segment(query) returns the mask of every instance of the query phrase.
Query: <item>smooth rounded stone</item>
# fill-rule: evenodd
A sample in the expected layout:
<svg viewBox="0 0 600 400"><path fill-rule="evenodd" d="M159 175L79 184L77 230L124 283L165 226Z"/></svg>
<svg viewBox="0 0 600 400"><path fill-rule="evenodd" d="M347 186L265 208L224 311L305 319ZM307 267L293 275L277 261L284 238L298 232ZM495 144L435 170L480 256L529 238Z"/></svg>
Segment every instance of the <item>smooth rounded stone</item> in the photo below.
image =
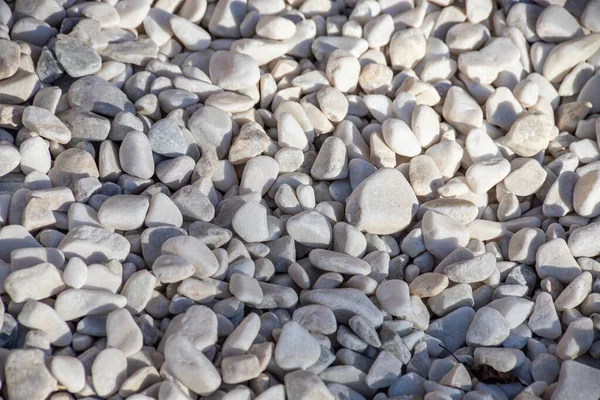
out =
<svg viewBox="0 0 600 400"><path fill-rule="evenodd" d="M493 308L500 312L504 317L509 329L516 329L524 322L525 322L531 313L534 307L534 303L526 299L515 297L506 297L497 299L487 305Z"/></svg>
<svg viewBox="0 0 600 400"><path fill-rule="evenodd" d="M36 74L27 71L23 69L19 69L16 73L9 78L0 80L0 102L4 104L20 104L26 101L34 95L40 89L40 82ZM15 35L13 29L13 40Z"/></svg>
<svg viewBox="0 0 600 400"><path fill-rule="evenodd" d="M581 22L584 27L588 28L591 32L596 32L600 31L600 25L598 21L597 17L600 16L600 12L598 6L598 2L595 0L593 0L588 2L581 15Z"/></svg>
<svg viewBox="0 0 600 400"><path fill-rule="evenodd" d="M20 225L7 225L0 229L0 259L8 263L10 263L11 252L20 248L37 247L43 247L25 228Z"/></svg>
<svg viewBox="0 0 600 400"><path fill-rule="evenodd" d="M365 382L365 373L362 371L352 366L340 365L337 366L329 367L319 375L325 383L343 384L353 390L368 397L373 395L375 391L367 386Z"/></svg>
<svg viewBox="0 0 600 400"><path fill-rule="evenodd" d="M279 172L279 166L273 158L266 156L258 156L251 159L246 163L240 184L240 194L256 192L262 195L266 194L275 181Z"/></svg>
<svg viewBox="0 0 600 400"><path fill-rule="evenodd" d="M107 261L111 259L124 260L129 253L130 245L128 241L122 236L98 227L88 226L83 225L77 227L72 230L64 237L58 248L64 253L66 258L79 257L87 264L99 263Z"/></svg>
<svg viewBox="0 0 600 400"><path fill-rule="evenodd" d="M556 356L546 353L541 353L533 360L531 366L531 370L532 378L536 381L543 381L549 384L556 382L560 371L560 365L558 360Z"/></svg>
<svg viewBox="0 0 600 400"><path fill-rule="evenodd" d="M600 183L600 171L596 170L591 170L578 179L573 191L573 209L578 215L591 218L600 215L600 207L598 207L595 201L598 192L596 188Z"/></svg>
<svg viewBox="0 0 600 400"><path fill-rule="evenodd" d="M565 240L560 238L546 242L538 248L536 256L536 271L539 277L543 279L548 277L552 277L563 283L568 284L581 274L581 269L578 263L573 257Z"/></svg>
<svg viewBox="0 0 600 400"><path fill-rule="evenodd" d="M330 87L321 89L317 93L317 98L320 108L328 119L333 122L341 122L347 114L348 108L348 102L345 96L338 89Z"/></svg>
<svg viewBox="0 0 600 400"><path fill-rule="evenodd" d="M106 323L107 339L107 346L111 348L116 348L123 352L126 357L136 353L142 349L143 343L143 337L142 332L134 320L129 311L124 309L120 309L112 312L108 315Z"/></svg>
<svg viewBox="0 0 600 400"><path fill-rule="evenodd" d="M517 349L503 348L476 348L473 354L475 365L487 365L500 372L507 372L516 368L525 362L526 357L522 351Z"/></svg>
<svg viewBox="0 0 600 400"><path fill-rule="evenodd" d="M500 127L506 130L509 130L516 119L523 113L523 109L521 105L517 100L509 89L504 87L498 87L489 97L486 102L486 111L487 121L492 124Z"/></svg>
<svg viewBox="0 0 600 400"><path fill-rule="evenodd" d="M598 369L580 362L568 360L561 364L560 373L557 386L554 390L553 395L557 398L571 398L580 399L595 398L600 394L600 390L596 383L600 376Z"/></svg>
<svg viewBox="0 0 600 400"><path fill-rule="evenodd" d="M368 386L373 389L378 389L390 386L395 380L399 378L402 365L401 361L393 355L393 353L384 350L380 352L370 368L365 378L365 381Z"/></svg>
<svg viewBox="0 0 600 400"><path fill-rule="evenodd" d="M408 157L413 157L417 155L421 152L421 147L419 141L410 128L405 122L399 119L390 118L383 123L382 128L383 137L387 145L392 150L396 153Z"/></svg>
<svg viewBox="0 0 600 400"><path fill-rule="evenodd" d="M232 233L230 230L219 227L210 223L206 223L201 221L197 221L189 226L189 235L197 238L198 239L210 248L218 248L224 245L230 241L232 237Z"/></svg>
<svg viewBox="0 0 600 400"><path fill-rule="evenodd" d="M410 283L409 287L411 295L415 295L421 298L432 297L436 296L444 291L449 285L448 277L444 275L435 273L426 273L419 276Z"/></svg>
<svg viewBox="0 0 600 400"><path fill-rule="evenodd" d="M352 193L347 200L346 212L346 218L348 222L359 230L374 234L392 234L400 231L409 225L416 213L418 207L416 197L406 178L396 169L383 168L366 178ZM375 198L371 196L374 192L378 194ZM391 214L390 210L395 210Z"/></svg>
<svg viewBox="0 0 600 400"><path fill-rule="evenodd" d="M576 65L588 59L600 48L600 44L598 40L599 33L592 33L575 39L560 43L552 49L544 61L543 66L542 75L551 82L560 82L569 71Z"/></svg>
<svg viewBox="0 0 600 400"><path fill-rule="evenodd" d="M546 338L551 340L556 339L562 334L562 330L559 318L554 305L552 297L549 293L542 292L537 295L535 300L535 304L532 312L528 320L528 326L532 332L541 337Z"/></svg>
<svg viewBox="0 0 600 400"><path fill-rule="evenodd" d="M484 194L509 175L511 167L509 162L504 158L492 158L492 159L481 161L470 166L466 173L466 178L470 188L477 194Z"/></svg>
<svg viewBox="0 0 600 400"><path fill-rule="evenodd" d="M179 334L175 334L168 338L164 351L166 364L173 376L190 389L199 394L204 395L211 393L219 387L221 383L221 378L218 372L212 364L201 351L194 346L191 341L184 336Z"/></svg>
<svg viewBox="0 0 600 400"><path fill-rule="evenodd" d="M265 15L260 17L256 25L256 34L262 38L276 40L284 40L294 36L296 29L296 25L291 21L283 17L275 16Z"/></svg>
<svg viewBox="0 0 600 400"><path fill-rule="evenodd" d="M54 49L56 56L62 67L69 76L76 78L96 73L102 68L102 61L100 55L92 48L87 46L80 40L71 36L59 34L56 40Z"/></svg>
<svg viewBox="0 0 600 400"><path fill-rule="evenodd" d="M265 207L259 203L249 202L241 206L235 213L232 220L232 225L233 229L241 238L247 242L260 242L268 240L269 235L267 223L267 212Z"/></svg>
<svg viewBox="0 0 600 400"><path fill-rule="evenodd" d="M57 268L53 264L47 263L42 263L35 266L18 270L11 273L4 279L4 288L14 302L24 302L28 300L41 300L56 294L64 289L64 285L61 274Z"/></svg>
<svg viewBox="0 0 600 400"><path fill-rule="evenodd" d="M316 398L326 400L334 400L335 398L327 388L327 387L319 377L313 372L301 370L297 370L292 372L285 374L285 387L287 398L289 400L299 400Z"/></svg>
<svg viewBox="0 0 600 400"><path fill-rule="evenodd" d="M150 10L151 4L144 0L125 0L117 3L114 6L119 15L119 27L125 29L133 29L142 24L144 19Z"/></svg>
<svg viewBox="0 0 600 400"><path fill-rule="evenodd" d="M58 115L59 118L71 132L71 142L75 143L83 141L103 141L108 137L111 125L109 120L105 118L88 111L76 108L72 108Z"/></svg>
<svg viewBox="0 0 600 400"><path fill-rule="evenodd" d="M297 242L313 248L328 248L332 241L333 231L329 222L325 216L317 211L309 210L297 214L288 219L286 226L286 230L291 237ZM329 264L333 259L325 262L325 264ZM342 272L329 269L326 269L335 272ZM312 264L317 266L311 259Z"/></svg>
<svg viewBox="0 0 600 400"><path fill-rule="evenodd" d="M259 368L259 360L255 355L251 354L227 357L224 357L221 363L221 371L223 382L229 384L234 384L248 381L257 377L260 371Z"/></svg>
<svg viewBox="0 0 600 400"><path fill-rule="evenodd" d="M551 5L542 12L536 22L536 33L543 41L551 43L561 42L574 39L583 35L583 31L576 20L566 9L561 6L555 5Z"/></svg>
<svg viewBox="0 0 600 400"><path fill-rule="evenodd" d="M517 167L517 165L514 165L512 170L505 178L503 182L507 190L518 196L527 196L535 193L542 187L547 176L547 172L536 160L527 160Z"/></svg>
<svg viewBox="0 0 600 400"><path fill-rule="evenodd" d="M56 311L64 321L68 321L88 315L92 315L103 314L124 307L127 303L127 298L121 295L102 290L76 289L67 289L59 294L54 305Z"/></svg>
<svg viewBox="0 0 600 400"><path fill-rule="evenodd" d="M446 257L458 247L464 247L468 244L470 236L468 230L464 225L450 217L441 214L429 209L424 215L422 221L422 229L425 246L428 251L437 258L442 259Z"/></svg>
<svg viewBox="0 0 600 400"><path fill-rule="evenodd" d="M171 226L180 227L184 221L180 211L167 195L163 193L155 193L150 200L149 207L145 217L144 224L148 227L153 227L169 225Z"/></svg>
<svg viewBox="0 0 600 400"><path fill-rule="evenodd" d="M326 62L334 51L338 49L346 50L355 57L357 58L365 52L368 48L368 43L365 39L349 37L322 36L315 39L312 43L311 48L314 55L317 60Z"/></svg>
<svg viewBox="0 0 600 400"><path fill-rule="evenodd" d="M230 144L232 135L232 123L231 119L227 113L218 108L210 106L206 106L201 108L192 115L188 122L188 126L196 141L203 153L212 147L216 148L217 155L219 159L223 158L226 154Z"/></svg>
<svg viewBox="0 0 600 400"><path fill-rule="evenodd" d="M166 89L161 91L158 95L159 104L161 109L166 112L171 112L177 109L184 108L191 106L199 102L199 98L197 94L181 89Z"/></svg>
<svg viewBox="0 0 600 400"><path fill-rule="evenodd" d="M534 228L523 228L513 235L510 240L508 249L509 261L519 262L530 265L534 264L536 260L536 254L539 247L545 243L546 237L544 231Z"/></svg>
<svg viewBox="0 0 600 400"><path fill-rule="evenodd" d="M229 291L238 299L246 303L254 304L258 304L262 302L263 296L262 290L255 279L243 273L235 273L230 277Z"/></svg>
<svg viewBox="0 0 600 400"><path fill-rule="evenodd" d="M82 363L78 358L62 355L52 356L50 363L50 370L55 379L71 393L77 393L83 390L85 386L85 371Z"/></svg>
<svg viewBox="0 0 600 400"><path fill-rule="evenodd" d="M159 154L169 157L175 157L187 154L188 146L182 131L175 121L165 118L155 123L150 129L148 133L148 141L153 152Z"/></svg>
<svg viewBox="0 0 600 400"><path fill-rule="evenodd" d="M130 131L125 137L119 149L119 162L122 169L127 173L139 178L148 179L154 175L154 164L151 146L147 136L143 132L137 131Z"/></svg>
<svg viewBox="0 0 600 400"><path fill-rule="evenodd" d="M323 289L313 290L302 293L301 298L303 304L318 304L327 307L333 311L338 321L342 323L346 322L355 314L361 315L366 318L376 327L382 326L383 318L381 313L368 299L362 292L356 289Z"/></svg>
<svg viewBox="0 0 600 400"><path fill-rule="evenodd" d="M43 303L32 300L29 300L24 306L18 316L19 323L32 330L36 329L47 333L50 343L56 346L66 346L70 344L72 340L72 334L68 326L53 309L53 308Z"/></svg>
<svg viewBox="0 0 600 400"><path fill-rule="evenodd" d="M123 279L128 278L121 291L121 294L127 298L127 308L129 312L137 314L143 311L152 298L152 293L155 286L158 283L156 278L151 273L146 270L141 270L136 272L131 270L131 263L126 263L126 267L129 267L129 271L123 273Z"/></svg>
<svg viewBox="0 0 600 400"><path fill-rule="evenodd" d="M371 346L378 348L381 346L381 342L375 329L370 323L370 322L363 317L358 315L356 315L349 320L349 324L351 329L362 341Z"/></svg>
<svg viewBox="0 0 600 400"><path fill-rule="evenodd" d="M483 281L489 277L493 273L496 268L496 259L493 253L484 253L484 254L476 256L472 259L458 262L449 265L444 268L444 273L451 281L459 283L474 283Z"/></svg>
<svg viewBox="0 0 600 400"><path fill-rule="evenodd" d="M427 43L426 38L420 30L416 28L408 28L410 29L401 30L395 33L391 38L389 49L390 53L390 59L392 67L396 70L401 70L407 68L414 68L420 60L425 56Z"/></svg>
<svg viewBox="0 0 600 400"><path fill-rule="evenodd" d="M261 318L256 314L250 314L245 318L244 318L236 328L232 331L223 344L223 351L222 353L225 357L245 354L251 347L258 334L261 327ZM279 322L277 321L277 326L279 326Z"/></svg>
<svg viewBox="0 0 600 400"><path fill-rule="evenodd" d="M185 18L174 16L172 16L170 20L170 26L175 36L179 39L186 49L193 51L197 51L205 49L210 46L211 36L203 28L189 21Z"/></svg>
<svg viewBox="0 0 600 400"><path fill-rule="evenodd" d="M461 307L467 306L471 308L474 304L473 292L471 288L468 284L457 284L428 299L427 303L432 312L436 315L441 317Z"/></svg>
<svg viewBox="0 0 600 400"><path fill-rule="evenodd" d="M150 202L148 198L140 196L126 195L119 195L110 197L103 203L98 212L98 221L107 228L126 231L138 229L143 225Z"/></svg>
<svg viewBox="0 0 600 400"><path fill-rule="evenodd" d="M280 368L287 370L300 368L305 369L311 366L319 359L321 351L319 343L300 325L294 321L289 321L282 327L279 339L275 348L274 357L277 364Z"/></svg>
<svg viewBox="0 0 600 400"><path fill-rule="evenodd" d="M256 123L250 122L242 126L229 151L228 159L233 165L237 165L245 163L252 158L266 151L269 146L269 138L262 127Z"/></svg>
<svg viewBox="0 0 600 400"><path fill-rule="evenodd" d="M301 126L293 115L286 112L282 112L279 117L277 128L277 134L278 144L283 147L291 147L303 150L308 149L308 138Z"/></svg>
<svg viewBox="0 0 600 400"><path fill-rule="evenodd" d="M507 322L501 313L495 309L490 307L483 307L477 311L468 329L466 340L469 346L498 346L510 335L510 329Z"/></svg>
<svg viewBox="0 0 600 400"><path fill-rule="evenodd" d="M385 94L387 91L393 77L393 73L391 69L385 65L376 63L370 63L363 68L359 76L359 86L368 94Z"/></svg>
<svg viewBox="0 0 600 400"><path fill-rule="evenodd" d="M575 308L580 305L591 291L593 279L592 275L589 271L585 271L575 278L561 293L556 299L554 303L557 311L563 311Z"/></svg>
<svg viewBox="0 0 600 400"><path fill-rule="evenodd" d="M572 230L569 236L568 245L572 255L575 257L595 257L600 254L600 250L596 241L600 236L600 223L595 222L588 225Z"/></svg>
<svg viewBox="0 0 600 400"><path fill-rule="evenodd" d="M443 106L443 113L444 119L459 131L460 133L467 134L471 129L480 127L483 122L483 113L480 106L477 103L464 89L454 86L447 93Z"/></svg>
<svg viewBox="0 0 600 400"><path fill-rule="evenodd" d="M19 400L47 398L56 388L57 382L46 366L45 355L43 351L38 349L16 349L8 352L4 361L5 367L5 381L8 397Z"/></svg>
<svg viewBox="0 0 600 400"><path fill-rule="evenodd" d="M195 269L194 277L201 279L206 278L214 274L219 269L219 264L215 256L206 245L196 238L191 236L178 236L167 239L162 245L162 250L163 254L171 254L179 256L192 265Z"/></svg>
<svg viewBox="0 0 600 400"><path fill-rule="evenodd" d="M184 220L196 221L198 220L207 222L213 219L215 215L215 210L208 197L198 188L192 185L187 185L177 191L171 198L173 202L178 208L183 216Z"/></svg>
<svg viewBox="0 0 600 400"><path fill-rule="evenodd" d="M8 40L0 40L0 79L4 79L8 78L12 76L16 73L19 68L19 62L21 50L18 44L12 41Z"/></svg>
<svg viewBox="0 0 600 400"><path fill-rule="evenodd" d="M314 305L309 305L301 307L295 310L292 316L292 319L309 332L327 335L335 333L337 329L337 325L334 313L328 307L316 304Z"/></svg>
<svg viewBox="0 0 600 400"><path fill-rule="evenodd" d="M257 64L254 58L243 54L225 51L218 51L211 56L209 68L209 74L212 82L225 90L238 90L258 83L260 76L260 72Z"/></svg>
<svg viewBox="0 0 600 400"><path fill-rule="evenodd" d="M594 341L594 334L593 323L590 318L582 317L574 320L570 323L566 331L559 342L556 348L556 356L562 360L573 360L587 353Z"/></svg>
<svg viewBox="0 0 600 400"><path fill-rule="evenodd" d="M371 271L371 266L365 261L355 257L342 253L321 249L315 249L310 252L309 257L311 264L315 267L325 271L343 273L341 274L358 275L368 275Z"/></svg>
<svg viewBox="0 0 600 400"><path fill-rule="evenodd" d="M91 367L91 378L95 392L100 396L109 397L117 392L121 385L127 379L127 358L119 349L113 348L107 348L99 352L95 358Z"/></svg>
<svg viewBox="0 0 600 400"><path fill-rule="evenodd" d="M59 119L52 113L44 108L33 106L28 106L23 113L23 125L27 128L45 138L56 141L59 143L64 144L68 143L71 139L71 132L60 119Z"/></svg>
<svg viewBox="0 0 600 400"><path fill-rule="evenodd" d="M163 283L168 283L179 282L194 275L196 271L194 266L181 257L170 254L164 254L156 259L152 265L152 271L158 280Z"/></svg>
<svg viewBox="0 0 600 400"><path fill-rule="evenodd" d="M310 173L313 178L321 180L332 180L343 179L348 176L347 150L343 140L335 136L331 136L326 139L317 155L317 156L311 168Z"/></svg>
<svg viewBox="0 0 600 400"><path fill-rule="evenodd" d="M12 145L6 142L0 142L0 176L4 176L8 174L20 165L21 157L18 149Z"/></svg>
<svg viewBox="0 0 600 400"><path fill-rule="evenodd" d="M379 285L376 291L376 295L377 299L385 311L394 316L399 317L405 317L412 312L412 308L410 298L409 286L406 282L395 279L393 280L389 280L384 282Z"/></svg>
<svg viewBox="0 0 600 400"><path fill-rule="evenodd" d="M514 122L506 136L503 139L503 144L522 157L530 157L542 150L548 147L549 142L552 137L552 130L553 124L551 119L545 114L538 111L530 113L525 113Z"/></svg>
<svg viewBox="0 0 600 400"><path fill-rule="evenodd" d="M74 82L69 88L68 93L69 104L73 107L80 107L91 112L113 117L122 111L135 112L135 108L124 93L119 89L103 79L95 76L86 76Z"/></svg>
<svg viewBox="0 0 600 400"><path fill-rule="evenodd" d="M466 391L470 391L472 387L471 384L471 377L469 373L463 364L456 364L451 370L446 373L440 381L440 384L447 386L452 387Z"/></svg>

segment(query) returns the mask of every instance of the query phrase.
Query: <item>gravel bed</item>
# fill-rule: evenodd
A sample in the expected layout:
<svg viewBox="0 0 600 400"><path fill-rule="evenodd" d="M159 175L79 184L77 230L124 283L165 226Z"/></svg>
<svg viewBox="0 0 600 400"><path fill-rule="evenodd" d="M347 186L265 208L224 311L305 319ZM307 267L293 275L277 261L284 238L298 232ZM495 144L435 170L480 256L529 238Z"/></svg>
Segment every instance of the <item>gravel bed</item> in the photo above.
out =
<svg viewBox="0 0 600 400"><path fill-rule="evenodd" d="M17 0L0 4L0 400L598 400L600 396L600 0L156 0Z"/></svg>

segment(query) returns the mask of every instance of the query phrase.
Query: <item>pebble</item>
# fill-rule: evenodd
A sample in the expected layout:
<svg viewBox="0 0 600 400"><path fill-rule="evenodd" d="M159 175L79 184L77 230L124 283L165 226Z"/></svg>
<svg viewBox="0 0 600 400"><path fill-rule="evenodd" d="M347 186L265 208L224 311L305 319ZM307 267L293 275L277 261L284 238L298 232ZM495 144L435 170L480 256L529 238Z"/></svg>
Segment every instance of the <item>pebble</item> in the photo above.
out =
<svg viewBox="0 0 600 400"><path fill-rule="evenodd" d="M98 221L107 228L125 231L134 230L141 227L144 223L150 202L147 198L130 195L118 195L109 198L104 202L98 211Z"/></svg>
<svg viewBox="0 0 600 400"><path fill-rule="evenodd" d="M19 349L10 352L6 355L5 364L5 378L8 396L12 398L21 400L35 398L45 398L53 392L58 381L51 374L46 365L43 351L38 349Z"/></svg>
<svg viewBox="0 0 600 400"><path fill-rule="evenodd" d="M126 357L136 353L142 349L143 343L143 337L141 331L129 312L124 309L120 309L114 311L109 314L106 321L107 343L108 347L119 349Z"/></svg>
<svg viewBox="0 0 600 400"><path fill-rule="evenodd" d="M121 295L101 290L75 289L67 289L58 296L55 303L55 310L63 320L68 321L88 315L94 315L101 314L112 311L119 308L123 308L127 303L127 298Z"/></svg>
<svg viewBox="0 0 600 400"><path fill-rule="evenodd" d="M6 142L2 142L0 145L0 153L1 157L0 166L0 176L5 176L18 167L21 161L21 157L19 152L17 148Z"/></svg>
<svg viewBox="0 0 600 400"><path fill-rule="evenodd" d="M0 53L2 54L0 60L1 69L0 70L0 79L4 79L8 78L12 76L16 73L19 68L19 62L21 50L17 43L9 40L2 40L0 43Z"/></svg>
<svg viewBox="0 0 600 400"><path fill-rule="evenodd" d="M319 359L321 351L319 344L304 328L294 321L289 321L282 327L279 339L275 348L274 355L275 360L280 368L287 370L291 370L300 368L305 369L311 366ZM298 342L303 344L301 349L297 346Z"/></svg>
<svg viewBox="0 0 600 400"><path fill-rule="evenodd" d="M78 257L88 264L107 261L111 259L124 260L127 256L131 247L129 242L123 237L119 235L98 227L84 225L75 228L68 233L60 243L59 248L64 253L66 258Z"/></svg>
<svg viewBox="0 0 600 400"><path fill-rule="evenodd" d="M84 367L80 360L74 357L58 355L51 358L50 370L55 379L71 393L76 393L82 391L85 386L85 372Z"/></svg>
<svg viewBox="0 0 600 400"><path fill-rule="evenodd" d="M147 136L142 132L133 130L126 135L119 149L119 163L125 172L142 179L150 179L154 174L155 167L153 159L151 146Z"/></svg>
<svg viewBox="0 0 600 400"><path fill-rule="evenodd" d="M34 106L28 106L23 113L23 125L32 131L36 132L41 136L47 139L53 140L59 143L64 144L68 143L71 139L71 131L58 118L49 111L43 108Z"/></svg>
<svg viewBox="0 0 600 400"><path fill-rule="evenodd" d="M417 200L412 189L402 174L392 169L383 169L367 177L352 193L347 201L346 212L346 218L349 223L359 229L374 234L391 234L406 228L416 213L417 205ZM379 195L375 200L369 195L376 191ZM391 216L383 210L398 210Z"/></svg>
<svg viewBox="0 0 600 400"><path fill-rule="evenodd" d="M91 369L91 376L94 389L98 395L107 397L116 393L121 385L127 377L127 359L123 353L118 349L114 348L106 348L98 353L93 362Z"/></svg>
<svg viewBox="0 0 600 400"><path fill-rule="evenodd" d="M24 302L28 300L39 300L44 299L60 292L65 287L59 270L53 265L49 263L42 263L37 265L15 271L6 276L4 280L4 286L7 293L17 302Z"/></svg>
<svg viewBox="0 0 600 400"><path fill-rule="evenodd" d="M57 60L68 75L76 78L94 74L99 71L102 66L102 61L100 56L94 49L87 46L80 40L71 36L58 34L54 49Z"/></svg>
<svg viewBox="0 0 600 400"><path fill-rule="evenodd" d="M501 345L504 340L508 338L510 331L509 325L501 313L495 309L490 307L483 307L476 312L467 332L466 339L467 343L471 346L496 346Z"/></svg>

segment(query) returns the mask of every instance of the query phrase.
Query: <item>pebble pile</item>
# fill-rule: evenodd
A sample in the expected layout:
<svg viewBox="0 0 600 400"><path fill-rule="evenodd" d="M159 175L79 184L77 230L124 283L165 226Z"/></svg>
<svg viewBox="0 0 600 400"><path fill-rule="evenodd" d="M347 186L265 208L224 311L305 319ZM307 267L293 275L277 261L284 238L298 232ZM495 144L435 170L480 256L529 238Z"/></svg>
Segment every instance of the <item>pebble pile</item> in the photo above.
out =
<svg viewBox="0 0 600 400"><path fill-rule="evenodd" d="M372 400L597 400L600 395L600 0L156 0L17 0L0 4L0 397L7 400Z"/></svg>

